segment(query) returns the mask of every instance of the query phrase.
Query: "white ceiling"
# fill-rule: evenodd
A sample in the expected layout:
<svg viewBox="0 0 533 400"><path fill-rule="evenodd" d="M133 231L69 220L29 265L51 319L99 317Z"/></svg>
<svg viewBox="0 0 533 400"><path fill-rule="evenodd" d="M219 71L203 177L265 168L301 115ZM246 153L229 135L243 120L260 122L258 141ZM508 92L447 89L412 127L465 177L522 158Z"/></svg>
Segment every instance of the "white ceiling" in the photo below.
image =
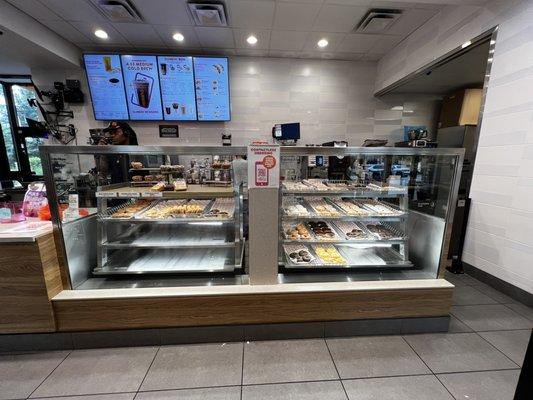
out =
<svg viewBox="0 0 533 400"><path fill-rule="evenodd" d="M224 0L229 18L229 28L196 27L187 10L187 0L132 0L145 22L141 23L112 23L88 0L6 0L11 4L26 13L64 38L86 51L112 51L116 50L141 51L194 52L234 55L271 56L277 57L326 58L356 60L378 60L412 32L436 14L446 4L481 4L486 0L419 0L415 2L403 0L388 1L358 0ZM402 9L404 13L385 35L350 33L368 9L373 7L382 7ZM93 33L97 29L103 29L110 35L108 40L97 39ZM179 31L186 37L182 45L174 41L171 35ZM245 38L254 33L259 40L256 46L247 45ZM328 47L322 51L315 43L323 37L329 41Z"/></svg>

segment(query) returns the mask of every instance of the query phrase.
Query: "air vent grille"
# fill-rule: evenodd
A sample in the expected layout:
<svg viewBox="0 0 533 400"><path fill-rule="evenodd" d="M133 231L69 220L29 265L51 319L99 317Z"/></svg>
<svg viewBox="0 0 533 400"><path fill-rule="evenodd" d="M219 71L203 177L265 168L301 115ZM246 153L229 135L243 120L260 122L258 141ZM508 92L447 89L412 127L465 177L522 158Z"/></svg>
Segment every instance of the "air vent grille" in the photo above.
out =
<svg viewBox="0 0 533 400"><path fill-rule="evenodd" d="M227 18L224 4L220 2L193 2L187 3L195 24L199 26L222 27L228 26Z"/></svg>
<svg viewBox="0 0 533 400"><path fill-rule="evenodd" d="M91 0L95 5L110 21L115 22L143 22L142 17L131 2L130 0Z"/></svg>
<svg viewBox="0 0 533 400"><path fill-rule="evenodd" d="M402 14L402 10L390 9L371 9L365 15L359 23L354 30L354 32L361 33L385 33L394 23Z"/></svg>

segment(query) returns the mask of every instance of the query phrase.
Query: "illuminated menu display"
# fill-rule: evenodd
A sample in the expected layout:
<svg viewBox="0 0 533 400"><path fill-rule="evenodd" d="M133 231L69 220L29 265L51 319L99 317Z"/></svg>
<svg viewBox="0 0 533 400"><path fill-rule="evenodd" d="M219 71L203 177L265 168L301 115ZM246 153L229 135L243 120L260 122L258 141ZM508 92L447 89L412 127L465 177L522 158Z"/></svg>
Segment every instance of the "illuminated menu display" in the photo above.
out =
<svg viewBox="0 0 533 400"><path fill-rule="evenodd" d="M123 69L123 74L125 83L128 107L131 120L163 120L162 115L161 96L159 82L157 60L156 56L136 55L122 55L121 58Z"/></svg>
<svg viewBox="0 0 533 400"><path fill-rule="evenodd" d="M88 82L90 90L95 119L100 120L120 120L215 121L229 121L231 117L229 90L228 58L222 57L197 57L173 55L141 55L85 54L84 58Z"/></svg>
<svg viewBox="0 0 533 400"><path fill-rule="evenodd" d="M195 84L197 105L198 121L225 121L230 120L229 83L228 74L228 63L227 58L201 57L194 57Z"/></svg>
<svg viewBox="0 0 533 400"><path fill-rule="evenodd" d="M129 117L126 102L124 84L121 67L120 59L118 55L100 55L86 54L84 59L95 117L95 119L102 120L127 120Z"/></svg>
<svg viewBox="0 0 533 400"><path fill-rule="evenodd" d="M159 74L163 107L163 118L166 120L197 120L195 97L193 64L192 57L181 56L157 56L158 60Z"/></svg>

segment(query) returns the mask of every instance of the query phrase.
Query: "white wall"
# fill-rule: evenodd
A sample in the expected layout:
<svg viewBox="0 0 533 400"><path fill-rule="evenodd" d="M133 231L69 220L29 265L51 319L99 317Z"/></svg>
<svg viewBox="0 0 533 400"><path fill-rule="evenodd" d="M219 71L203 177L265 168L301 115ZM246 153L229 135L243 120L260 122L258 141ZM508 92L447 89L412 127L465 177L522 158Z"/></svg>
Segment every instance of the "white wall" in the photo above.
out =
<svg viewBox="0 0 533 400"><path fill-rule="evenodd" d="M533 294L533 0L490 1L486 7L463 6L446 8L379 62L376 84L376 91L383 88L494 26L499 26L481 129L479 145L471 190L472 206L463 255L464 261Z"/></svg>

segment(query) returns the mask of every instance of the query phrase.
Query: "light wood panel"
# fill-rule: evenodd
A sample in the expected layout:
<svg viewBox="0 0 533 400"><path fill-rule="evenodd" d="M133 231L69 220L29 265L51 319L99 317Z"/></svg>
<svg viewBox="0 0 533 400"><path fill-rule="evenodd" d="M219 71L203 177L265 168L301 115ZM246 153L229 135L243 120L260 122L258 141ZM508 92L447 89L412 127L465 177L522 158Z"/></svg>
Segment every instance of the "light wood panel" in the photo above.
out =
<svg viewBox="0 0 533 400"><path fill-rule="evenodd" d="M208 296L149 297L121 299L79 300L52 300L59 331L74 331L165 327L224 325L231 324L250 324L383 318L443 316L449 315L453 288L433 289L357 291L296 293L259 294Z"/></svg>
<svg viewBox="0 0 533 400"><path fill-rule="evenodd" d="M6 243L0 244L0 314L0 333L49 332L55 330L55 323L52 306L50 299L63 289L59 270L59 266L52 233L39 237L36 242L26 243Z"/></svg>

